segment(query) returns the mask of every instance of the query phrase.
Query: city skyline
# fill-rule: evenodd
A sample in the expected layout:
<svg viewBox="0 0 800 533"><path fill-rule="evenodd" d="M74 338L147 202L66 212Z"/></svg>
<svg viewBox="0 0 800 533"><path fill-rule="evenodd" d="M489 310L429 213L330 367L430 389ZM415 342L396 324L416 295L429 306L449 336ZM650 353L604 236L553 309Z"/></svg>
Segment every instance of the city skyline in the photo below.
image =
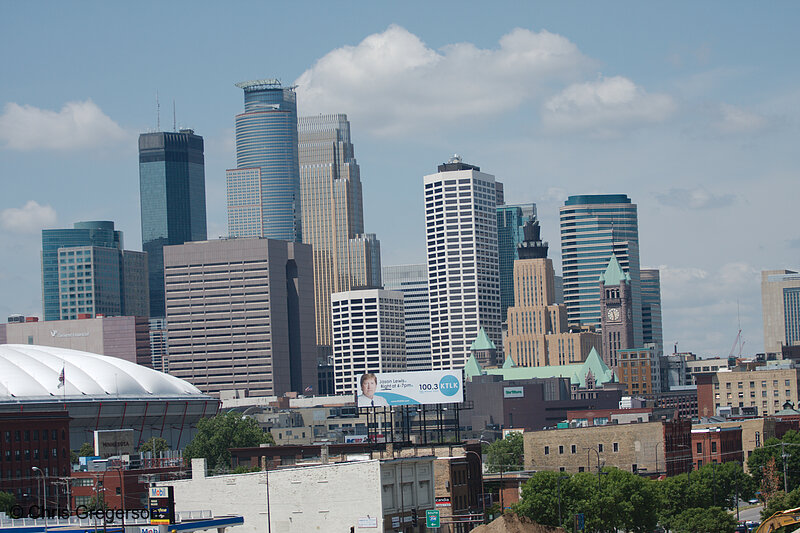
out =
<svg viewBox="0 0 800 533"><path fill-rule="evenodd" d="M7 7L0 25L6 48L16 52L6 60L9 83L0 88L0 163L7 188L0 203L0 247L7 259L0 269L0 314L41 314L39 230L69 226L78 220L114 220L131 249L139 249L138 189L135 136L157 126L156 93L160 94L162 124L170 121L174 99L178 127L193 127L206 138L206 175L210 238L226 234L224 170L235 167L232 118L242 110L238 80L277 76L298 86L298 114L347 113L359 143L359 165L370 180L364 187L364 224L382 238L383 264L419 263L424 258L424 217L419 178L455 152L495 175L504 184L508 203L535 202L557 274L561 272L557 213L566 196L580 194L627 194L638 206L642 268L661 268L664 348L726 356L741 322L747 354L763 351L759 271L798 268L800 237L791 224L792 200L799 195L793 143L798 116L792 105L799 87L794 26L799 7L677 3L668 10L633 5L623 13L597 5L510 7L488 17L477 7L444 3L431 6L413 2L401 8L359 4L359 17L318 4L311 16L300 17L301 7L281 6L269 10L272 19L286 21L267 32L250 31L268 8L252 4L248 21L209 5L192 10L191 22L198 33L237 27L229 44L194 39L202 60L177 65L159 51L187 44L169 28L186 13L182 3L164 8L156 18L139 12L121 17L114 5L82 10L55 5L43 15L25 4ZM277 55L268 51L282 42L311 31L316 37ZM141 41L142 26L165 36L160 43ZM50 44L55 38L66 44L55 51Z"/></svg>

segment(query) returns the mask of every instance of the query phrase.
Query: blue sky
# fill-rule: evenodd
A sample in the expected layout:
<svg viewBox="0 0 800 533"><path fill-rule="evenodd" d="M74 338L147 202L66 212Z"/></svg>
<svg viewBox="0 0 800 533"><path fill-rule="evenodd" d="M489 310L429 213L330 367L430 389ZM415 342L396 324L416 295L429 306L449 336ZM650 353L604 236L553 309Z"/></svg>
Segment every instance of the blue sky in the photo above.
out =
<svg viewBox="0 0 800 533"><path fill-rule="evenodd" d="M800 233L794 214L800 191L797 150L800 91L797 26L800 7L797 3L692 2L654 3L632 2L344 2L240 2L5 2L0 5L0 177L0 318L14 312L41 314L40 231L43 227L69 227L77 220L114 219L129 249L141 249L136 141L139 133L156 129L156 92L161 98L161 129L171 129L174 99L178 127L190 127L205 138L209 238L226 234L224 170L235 166L232 119L243 107L237 81L273 77L298 85L299 113L347 113L364 184L365 226L382 240L384 265L424 261L422 178L455 152L505 183L508 201L537 202L544 237L551 242L551 257L559 264L558 208L570 194L626 193L639 205L641 265L661 268L665 344L703 355L728 354L741 320L746 354L763 350L759 278L761 269L800 268Z"/></svg>

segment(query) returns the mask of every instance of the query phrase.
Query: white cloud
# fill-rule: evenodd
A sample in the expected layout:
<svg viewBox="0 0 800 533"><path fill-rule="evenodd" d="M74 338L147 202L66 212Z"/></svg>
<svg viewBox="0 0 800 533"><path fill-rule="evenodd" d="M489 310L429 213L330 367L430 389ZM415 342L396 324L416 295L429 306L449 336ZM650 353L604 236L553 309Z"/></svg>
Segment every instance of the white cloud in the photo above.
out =
<svg viewBox="0 0 800 533"><path fill-rule="evenodd" d="M73 150L105 146L126 139L126 132L89 99L84 102L69 102L58 112L15 103L7 103L0 118L0 142L4 143L5 148L16 150L34 150L38 149L59 150Z"/></svg>
<svg viewBox="0 0 800 533"><path fill-rule="evenodd" d="M656 198L662 205L695 210L725 207L733 204L736 198L734 194L725 194L715 195L702 186L691 189L677 188L673 188L665 193L660 194L656 194Z"/></svg>
<svg viewBox="0 0 800 533"><path fill-rule="evenodd" d="M469 43L450 44L438 50L431 49L415 35L393 24L386 31L368 36L359 45L341 47L326 54L296 80L300 112L304 114L342 112L380 134L392 135L467 117L485 116L509 111L540 95L544 86L554 81L569 81L591 64L567 38L546 31L536 32L518 28L503 36L499 42L499 48L481 49Z"/></svg>
<svg viewBox="0 0 800 533"><path fill-rule="evenodd" d="M43 228L55 225L57 218L56 212L50 205L42 206L33 200L29 200L22 208L8 208L0 212L0 227L11 232L22 233L36 233Z"/></svg>
<svg viewBox="0 0 800 533"><path fill-rule="evenodd" d="M572 84L561 92L547 101L544 106L543 119L545 125L555 130L566 131L586 131L602 137L617 135L621 129L644 124L662 122L671 116L676 109L676 105L672 97L666 94L650 94L627 78L620 76L601 78L596 81Z"/></svg>
<svg viewBox="0 0 800 533"><path fill-rule="evenodd" d="M767 125L767 120L760 115L728 104L720 104L720 118L715 125L721 132L734 134L752 132L763 129Z"/></svg>

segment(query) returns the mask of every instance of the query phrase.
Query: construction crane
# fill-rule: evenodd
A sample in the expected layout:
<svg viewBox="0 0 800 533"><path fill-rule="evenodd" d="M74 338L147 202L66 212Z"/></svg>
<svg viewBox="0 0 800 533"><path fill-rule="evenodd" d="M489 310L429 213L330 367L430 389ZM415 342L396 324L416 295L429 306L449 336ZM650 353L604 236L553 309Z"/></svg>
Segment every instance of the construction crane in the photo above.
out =
<svg viewBox="0 0 800 533"><path fill-rule="evenodd" d="M770 533L781 527L788 525L795 525L800 523L800 507L797 508L789 509L783 511L779 511L775 513L769 518L761 523L755 533Z"/></svg>

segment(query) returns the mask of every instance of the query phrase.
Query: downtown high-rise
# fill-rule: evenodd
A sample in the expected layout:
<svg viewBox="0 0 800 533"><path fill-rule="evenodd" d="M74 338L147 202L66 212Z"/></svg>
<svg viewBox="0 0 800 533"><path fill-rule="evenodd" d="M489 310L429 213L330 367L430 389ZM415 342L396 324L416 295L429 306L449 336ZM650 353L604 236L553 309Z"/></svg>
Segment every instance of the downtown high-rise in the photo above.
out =
<svg viewBox="0 0 800 533"><path fill-rule="evenodd" d="M427 257L431 330L431 365L433 370L461 369L470 355L470 345L477 337L481 327L497 347L501 347L500 292L498 259L496 202L497 190L494 176L481 172L479 167L464 163L457 155L438 167L438 173L424 176Z"/></svg>
<svg viewBox="0 0 800 533"><path fill-rule="evenodd" d="M576 327L599 327L601 317L600 288L599 281L613 255L617 258L621 267L631 278L632 315L634 347L641 347L643 342L642 323L642 309L637 206L624 194L588 195L570 196L560 210L561 241L564 302L567 309L569 325Z"/></svg>
<svg viewBox="0 0 800 533"><path fill-rule="evenodd" d="M148 267L150 298L150 317L165 317L163 246L176 245L191 241L202 241L207 239L203 137L196 135L189 128L175 132L161 132L141 134L139 138L139 165L142 243L143 249L148 255Z"/></svg>
<svg viewBox="0 0 800 533"><path fill-rule="evenodd" d="M291 241L301 241L302 236L301 223L296 94L293 86L284 87L277 79L244 81L235 85L244 90L244 112L235 117L237 168L226 170L228 221L229 235L235 237L256 236Z"/></svg>
<svg viewBox="0 0 800 533"><path fill-rule="evenodd" d="M43 306L45 321L84 318L98 315L113 316L129 315L149 316L149 302L146 255L142 252L123 250L122 232L114 229L114 223L110 221L75 222L73 229L42 229L42 274Z"/></svg>
<svg viewBox="0 0 800 533"><path fill-rule="evenodd" d="M518 254L518 245L524 241L523 228L525 223L536 218L536 205L530 202L529 204L507 205L497 205L498 246L501 305L501 318L505 323L507 316L507 309L515 304L514 293L514 262L520 258ZM498 195L503 188L499 187Z"/></svg>
<svg viewBox="0 0 800 533"><path fill-rule="evenodd" d="M317 342L320 360L324 361L332 351L331 294L359 288L381 288L380 244L374 234L364 234L364 225L360 169L355 157L347 116L342 114L329 114L299 118L299 160L303 237L303 242L313 246Z"/></svg>
<svg viewBox="0 0 800 533"><path fill-rule="evenodd" d="M784 347L796 346L800 345L800 272L785 269L783 270L770 270L761 272L761 284L764 339L764 351L769 354L782 354Z"/></svg>
<svg viewBox="0 0 800 533"><path fill-rule="evenodd" d="M402 292L404 297L405 341L406 365L408 370L431 370L431 349L430 316L428 289L428 276L426 264L382 266L382 279L386 290Z"/></svg>

